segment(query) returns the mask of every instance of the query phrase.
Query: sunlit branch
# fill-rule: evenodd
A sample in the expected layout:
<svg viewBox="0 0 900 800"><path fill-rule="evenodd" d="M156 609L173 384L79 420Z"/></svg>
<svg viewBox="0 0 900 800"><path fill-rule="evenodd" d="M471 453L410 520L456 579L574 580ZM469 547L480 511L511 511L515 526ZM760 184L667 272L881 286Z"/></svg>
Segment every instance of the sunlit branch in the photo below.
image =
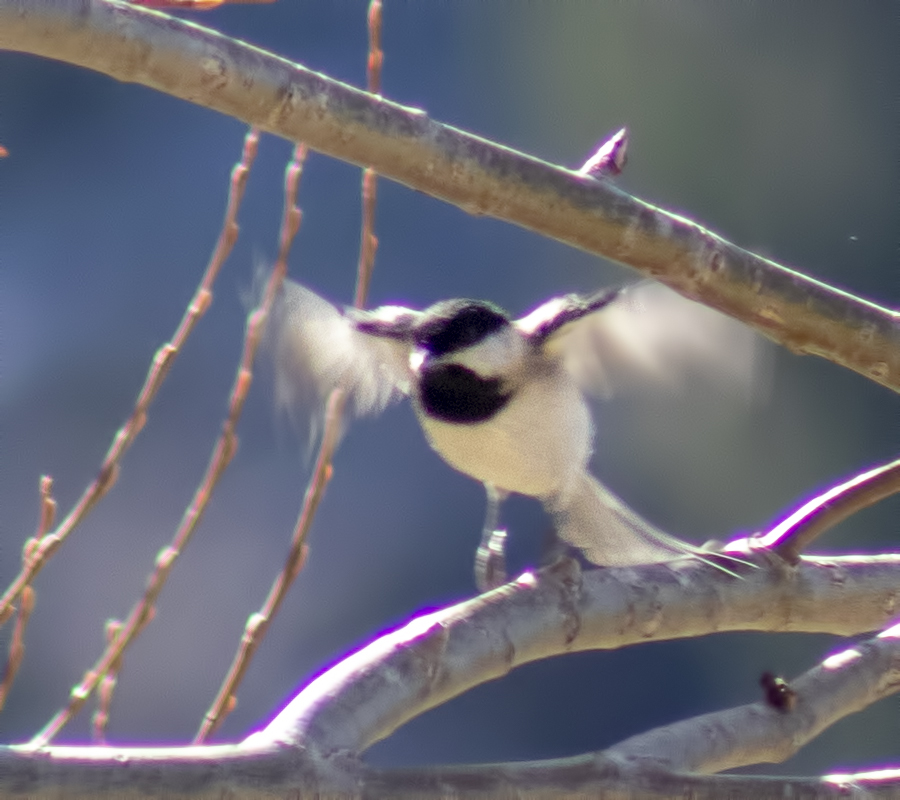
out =
<svg viewBox="0 0 900 800"><path fill-rule="evenodd" d="M896 613L896 584L900 571L900 555L803 558L794 570L781 570L777 564L765 564L737 579L695 559L629 568L602 568L582 572L568 559L458 605L415 618L404 627L380 637L308 684L256 738L294 744L312 741L329 752L358 752L387 736L406 721L482 683L501 677L519 665L551 656L591 649L614 649L642 642L699 636L729 630L802 631L851 635L884 627Z"/></svg>
<svg viewBox="0 0 900 800"><path fill-rule="evenodd" d="M900 459L857 475L808 501L767 532L751 539L738 541L726 546L725 552L744 552L746 546L770 549L792 564L797 563L800 555L812 541L825 532L853 514L900 491Z"/></svg>
<svg viewBox="0 0 900 800"><path fill-rule="evenodd" d="M0 0L0 48L33 53L100 71L119 80L139 83L221 112L334 157L376 170L379 174L459 206L470 213L493 216L632 267L742 321L794 351L818 355L856 371L896 391L900 390L900 315L739 248L691 221L630 196L612 185L545 162L429 119L422 110L407 108L339 82L240 41L157 12L108 0Z"/></svg>

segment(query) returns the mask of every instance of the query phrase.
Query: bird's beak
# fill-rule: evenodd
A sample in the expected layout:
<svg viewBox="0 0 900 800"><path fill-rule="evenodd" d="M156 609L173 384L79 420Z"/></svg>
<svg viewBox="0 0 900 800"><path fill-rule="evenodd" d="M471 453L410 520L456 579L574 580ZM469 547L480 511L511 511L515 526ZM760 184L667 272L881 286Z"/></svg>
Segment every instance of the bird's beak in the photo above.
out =
<svg viewBox="0 0 900 800"><path fill-rule="evenodd" d="M410 369L414 374L418 375L425 360L427 355L425 349L421 348L414 348L410 354L409 359L409 365Z"/></svg>

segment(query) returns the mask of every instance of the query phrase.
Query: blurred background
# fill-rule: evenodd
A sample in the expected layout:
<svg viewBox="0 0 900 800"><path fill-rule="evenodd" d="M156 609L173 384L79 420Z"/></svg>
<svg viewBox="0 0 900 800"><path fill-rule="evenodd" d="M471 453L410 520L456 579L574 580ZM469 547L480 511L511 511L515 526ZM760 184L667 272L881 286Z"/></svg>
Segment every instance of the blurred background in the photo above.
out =
<svg viewBox="0 0 900 800"><path fill-rule="evenodd" d="M885 305L897 305L900 205L898 16L893 2L745 3L414 3L385 0L383 93L440 120L562 165L580 166L599 140L626 124L631 132L630 162L618 184L639 197L690 217L745 247ZM0 163L0 580L5 587L20 568L20 547L37 525L39 475L52 474L62 517L91 480L119 425L127 418L154 352L174 332L219 232L230 170L239 155L245 126L219 114L81 69L14 53L0 53L0 141L11 154ZM245 312L241 297L252 285L254 259L274 257L289 143L265 135L240 213L241 237L217 284L215 302L178 359L112 491L40 574L23 669L0 719L0 742L27 740L58 708L103 647L103 621L128 614L159 549L168 543L208 461L240 354ZM335 475L311 533L309 559L239 692L239 704L217 738L233 741L262 726L307 679L384 629L474 593L472 566L484 508L482 488L431 453L406 403L351 427L336 458ZM832 483L897 456L897 399L887 390L817 358L800 358L771 346L774 363L767 400L751 403L698 388L680 395L614 399L600 407L594 471L636 508L666 530L697 542L757 529ZM580 654L529 665L416 719L368 752L373 763L394 765L555 757L598 749L650 727L759 698L758 677L767 668L791 678L843 644L836 637L747 633ZM259 607L282 562L309 470L297 437L273 407L271 372L259 370L239 429L240 449L158 604L157 618L126 656L107 733L113 743L184 742L192 738L232 658L247 616ZM423 306L455 295L491 299L519 315L552 295L629 281L630 271L495 220L479 218L382 179L377 210L378 251L370 301ZM367 41L363 0L282 0L274 5L230 7L192 18L354 85L364 85ZM291 274L337 302L351 300L359 237L359 169L311 153L300 188L303 224L291 257ZM891 699L835 726L790 762L756 771L803 774L868 767L899 757L897 699ZM897 550L897 499L853 517L816 544L821 552ZM547 521L536 501L515 500L506 511L513 571L534 565ZM92 704L59 740L86 741Z"/></svg>

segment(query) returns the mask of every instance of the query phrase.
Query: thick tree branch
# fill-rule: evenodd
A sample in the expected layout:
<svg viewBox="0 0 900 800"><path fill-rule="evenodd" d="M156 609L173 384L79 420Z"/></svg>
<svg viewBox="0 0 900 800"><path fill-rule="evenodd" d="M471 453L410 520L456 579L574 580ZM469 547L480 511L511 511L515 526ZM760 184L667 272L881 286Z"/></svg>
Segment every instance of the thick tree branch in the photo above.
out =
<svg viewBox="0 0 900 800"><path fill-rule="evenodd" d="M604 755L627 762L649 760L670 770L709 774L750 764L782 762L838 720L898 691L900 687L900 632L896 627L827 658L821 664L790 683L795 698L791 709L775 709L762 701L685 720L635 736L606 751Z"/></svg>
<svg viewBox="0 0 900 800"><path fill-rule="evenodd" d="M517 666L542 658L590 649L613 649L642 642L699 636L722 631L745 630L824 632L849 635L884 627L900 609L900 555L803 558L796 568L777 558L737 579L695 559L631 568L601 568L582 573L575 562L567 560L536 574L528 573L503 587L463 603L418 618L351 655L303 689L265 729L251 738L297 745L312 741L325 752L360 752L407 721L483 682L501 677Z"/></svg>
<svg viewBox="0 0 900 800"><path fill-rule="evenodd" d="M789 785L797 797L839 797L841 786L826 781L676 774L690 770L706 771L786 756L789 749L843 716L893 691L898 681L896 630L891 630L842 657L829 659L795 683L799 704L789 715L757 703L717 713L746 727L748 714L754 721L751 740L734 754L723 753L727 739L684 738L683 733L722 721L711 714L631 738L605 753L529 764L380 771L366 768L353 755L409 718L478 683L499 677L520 663L561 653L728 630L807 630L848 634L879 627L896 612L900 555L803 560L798 568L786 568L780 559L739 581L695 560L627 569L596 569L581 575L574 562L565 562L457 606L418 618L398 631L386 634L313 681L265 728L238 745L168 748L21 746L0 748L0 797L117 797L141 791L173 797L294 797L298 794L327 796L394 796L439 797L453 791L486 797L514 791L521 797L549 796L560 791L582 791L598 797L627 795L721 797L724 789L733 797L778 796Z"/></svg>
<svg viewBox="0 0 900 800"><path fill-rule="evenodd" d="M371 797L414 798L421 800L458 796L473 800L513 797L517 800L545 800L563 797L591 798L595 800L672 800L677 797L695 800L782 800L822 800L852 796L853 791L866 798L896 798L900 782L900 774L875 773L840 776L840 781L829 778L782 778L736 775L708 776L632 770L599 755L592 754L573 758L531 762L407 770L366 771L364 786Z"/></svg>
<svg viewBox="0 0 900 800"><path fill-rule="evenodd" d="M358 795L358 784L352 759L337 757L324 758L311 748L298 749L272 747L258 748L242 745L167 747L48 746L36 749L25 746L0 747L0 798L86 798L118 800L127 797L206 798L246 798L350 797Z"/></svg>
<svg viewBox="0 0 900 800"><path fill-rule="evenodd" d="M372 169L382 175L478 214L490 215L628 265L746 323L796 352L820 355L900 392L900 315L747 252L690 221L629 196L610 184L535 159L429 119L423 111L404 107L333 80L257 48L169 16L110 0L0 0L0 48L37 54L96 70L123 81L135 82L214 109L324 153Z"/></svg>
<svg viewBox="0 0 900 800"><path fill-rule="evenodd" d="M809 778L768 778L756 776L674 774L665 770L635 769L599 754L529 763L385 770L372 769L340 754L327 761L309 750L252 751L241 745L174 748L50 747L38 752L15 747L0 747L0 797L57 800L84 798L118 800L125 797L153 797L207 799L226 797L236 800L315 797L320 798L444 798L450 796L472 798L554 798L562 796L588 796L594 798L674 798L753 800L790 797L805 800L845 797L854 791L867 797L897 797L900 775L886 772Z"/></svg>

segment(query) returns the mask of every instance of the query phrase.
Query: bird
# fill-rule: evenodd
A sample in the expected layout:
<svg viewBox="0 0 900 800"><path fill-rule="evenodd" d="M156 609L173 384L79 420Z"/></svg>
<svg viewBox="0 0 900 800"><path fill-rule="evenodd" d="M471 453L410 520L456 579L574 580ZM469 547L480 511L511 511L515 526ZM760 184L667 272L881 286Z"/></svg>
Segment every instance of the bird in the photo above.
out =
<svg viewBox="0 0 900 800"><path fill-rule="evenodd" d="M589 563L605 567L667 562L689 554L710 561L710 552L662 531L637 514L589 471L595 427L587 399L651 383L676 388L694 375L707 375L724 384L747 384L758 354L754 335L741 324L654 281L601 290L589 295L570 294L550 299L517 320L493 302L470 299L443 300L421 310L392 305L366 310L339 307L301 284L286 279L273 315L273 332L277 402L290 406L305 392L322 401L335 387L344 389L351 415L375 414L407 396L429 444L451 467L483 483L489 499L479 555L482 562L491 549L500 503L511 493L537 498L550 515L559 538L580 550ZM483 563L475 572L481 588L490 588Z"/></svg>

